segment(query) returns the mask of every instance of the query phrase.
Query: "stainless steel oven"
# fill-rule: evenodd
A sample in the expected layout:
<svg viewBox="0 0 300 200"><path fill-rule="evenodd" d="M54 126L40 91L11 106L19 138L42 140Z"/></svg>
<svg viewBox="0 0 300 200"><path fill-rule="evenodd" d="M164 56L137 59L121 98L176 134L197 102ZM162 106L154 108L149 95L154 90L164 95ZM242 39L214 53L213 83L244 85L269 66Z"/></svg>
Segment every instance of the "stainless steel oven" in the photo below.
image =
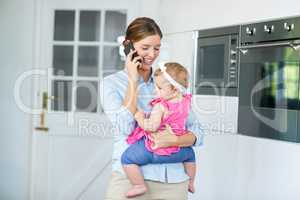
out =
<svg viewBox="0 0 300 200"><path fill-rule="evenodd" d="M241 27L241 44L239 48L240 52L239 93L238 130L240 134L284 140L296 142L300 141L299 133L300 121L300 98L299 94L300 74L300 18L291 18L279 20L243 25Z"/></svg>
<svg viewBox="0 0 300 200"><path fill-rule="evenodd" d="M196 94L205 94L226 95L233 96L237 95L238 71L238 66L239 62L237 50L237 46L239 41L239 29L238 25L233 27L228 27L203 30L197 32L196 46L195 75L194 79L195 81L195 90Z"/></svg>

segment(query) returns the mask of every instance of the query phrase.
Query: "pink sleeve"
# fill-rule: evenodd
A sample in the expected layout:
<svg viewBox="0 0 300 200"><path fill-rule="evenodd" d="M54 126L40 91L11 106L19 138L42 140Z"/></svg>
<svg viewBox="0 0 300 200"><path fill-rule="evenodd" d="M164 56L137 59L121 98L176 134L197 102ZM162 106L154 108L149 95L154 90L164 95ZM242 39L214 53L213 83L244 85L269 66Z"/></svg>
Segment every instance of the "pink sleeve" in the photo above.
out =
<svg viewBox="0 0 300 200"><path fill-rule="evenodd" d="M192 94L185 94L184 97L190 101L191 101L192 98Z"/></svg>

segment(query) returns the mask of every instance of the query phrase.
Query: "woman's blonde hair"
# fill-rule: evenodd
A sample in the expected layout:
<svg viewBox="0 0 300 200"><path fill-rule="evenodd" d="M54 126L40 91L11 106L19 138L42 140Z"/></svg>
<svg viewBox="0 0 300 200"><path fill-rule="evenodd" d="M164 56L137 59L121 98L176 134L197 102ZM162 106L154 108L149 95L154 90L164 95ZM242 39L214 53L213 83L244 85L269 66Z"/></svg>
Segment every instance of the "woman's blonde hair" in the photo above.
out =
<svg viewBox="0 0 300 200"><path fill-rule="evenodd" d="M180 64L175 62L167 62L169 63L165 63L166 71L174 80L186 88L188 88L188 82L189 76L188 78L188 73L187 69ZM159 67L154 73L154 76L159 76L163 73Z"/></svg>

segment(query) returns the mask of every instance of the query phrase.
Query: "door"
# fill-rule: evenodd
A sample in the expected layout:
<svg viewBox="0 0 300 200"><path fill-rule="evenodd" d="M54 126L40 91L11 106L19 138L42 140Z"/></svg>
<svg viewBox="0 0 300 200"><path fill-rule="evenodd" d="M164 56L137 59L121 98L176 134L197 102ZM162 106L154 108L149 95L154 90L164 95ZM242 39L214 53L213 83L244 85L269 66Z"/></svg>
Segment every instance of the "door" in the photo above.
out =
<svg viewBox="0 0 300 200"><path fill-rule="evenodd" d="M297 126L298 111L300 107L299 95L300 51L288 46L279 46L267 47L259 46L247 49L241 55L240 75L239 84L239 106L238 129L239 133L252 136L272 138L277 139L291 141L297 141L298 124Z"/></svg>
<svg viewBox="0 0 300 200"><path fill-rule="evenodd" d="M117 40L118 36L124 35L127 23L136 15L137 1L124 0L102 1L97 0L81 1L77 0L73 1L62 0L46 1L36 1L35 60L35 78L33 82L34 105L38 112L32 119L33 124L31 197L34 200L103 199L104 193L110 173L110 164L112 149L112 142L111 125L102 112L99 98L103 98L100 94L99 82L104 77L123 68L124 63L119 54L119 44Z"/></svg>

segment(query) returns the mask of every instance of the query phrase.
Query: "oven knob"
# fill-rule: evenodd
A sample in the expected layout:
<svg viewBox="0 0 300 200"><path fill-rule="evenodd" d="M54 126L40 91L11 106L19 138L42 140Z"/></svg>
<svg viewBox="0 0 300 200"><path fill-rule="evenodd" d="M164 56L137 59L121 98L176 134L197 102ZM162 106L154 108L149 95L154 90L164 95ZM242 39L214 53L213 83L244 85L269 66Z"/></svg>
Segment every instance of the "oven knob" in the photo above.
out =
<svg viewBox="0 0 300 200"><path fill-rule="evenodd" d="M274 31L274 25L273 25L269 27L266 25L264 25L264 32L266 32L270 34Z"/></svg>
<svg viewBox="0 0 300 200"><path fill-rule="evenodd" d="M230 53L233 57L234 56L237 54L237 51L233 50L231 50Z"/></svg>
<svg viewBox="0 0 300 200"><path fill-rule="evenodd" d="M237 61L233 59L231 59L230 62L233 66L234 63L235 65Z"/></svg>
<svg viewBox="0 0 300 200"><path fill-rule="evenodd" d="M288 31L289 32L293 30L294 30L294 24L290 24L290 26L286 21L284 24L284 29Z"/></svg>
<svg viewBox="0 0 300 200"><path fill-rule="evenodd" d="M256 28L251 29L248 27L246 27L246 34L250 36L255 35L256 31Z"/></svg>

